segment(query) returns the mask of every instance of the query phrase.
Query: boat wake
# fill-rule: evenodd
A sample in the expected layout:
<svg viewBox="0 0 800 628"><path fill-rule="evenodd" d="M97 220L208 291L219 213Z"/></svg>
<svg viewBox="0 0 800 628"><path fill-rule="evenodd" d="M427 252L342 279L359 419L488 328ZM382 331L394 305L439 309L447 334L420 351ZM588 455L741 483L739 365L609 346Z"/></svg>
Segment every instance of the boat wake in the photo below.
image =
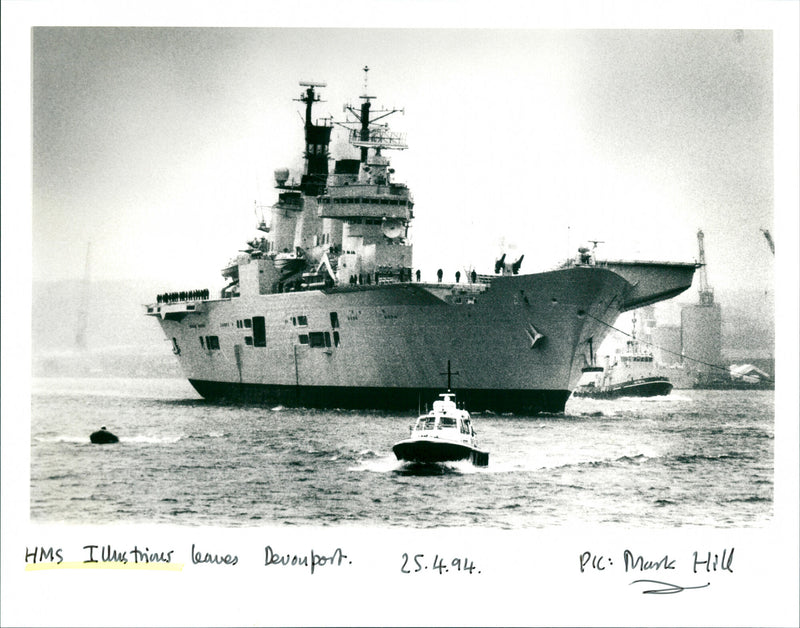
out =
<svg viewBox="0 0 800 628"><path fill-rule="evenodd" d="M355 466L348 467L348 471L357 472L388 473L392 472L404 465L392 455L388 455L383 457L378 457L375 455L359 460Z"/></svg>
<svg viewBox="0 0 800 628"><path fill-rule="evenodd" d="M63 435L48 437L34 437L33 440L39 443L80 443L84 444L90 442L88 434L79 436L67 435Z"/></svg>
<svg viewBox="0 0 800 628"><path fill-rule="evenodd" d="M691 397L678 394L677 395L674 390L671 394L661 398L660 401L671 402L693 402L693 399Z"/></svg>
<svg viewBox="0 0 800 628"><path fill-rule="evenodd" d="M186 437L182 435L159 436L137 435L130 437L120 438L120 442L124 441L129 443L144 444L169 444L176 443ZM214 438L213 434L203 435L203 438Z"/></svg>
<svg viewBox="0 0 800 628"><path fill-rule="evenodd" d="M647 461L659 458L657 453L651 451L646 453L641 452L636 454L606 457L595 459L588 456L584 459L569 459L569 456L561 457L554 457L549 460L539 460L536 469L547 470L577 468L600 468L624 466L637 466L646 463Z"/></svg>
<svg viewBox="0 0 800 628"><path fill-rule="evenodd" d="M436 476L456 474L461 474L461 470L457 469L454 463L414 463L402 463L399 467L394 470L395 474L403 476Z"/></svg>
<svg viewBox="0 0 800 628"><path fill-rule="evenodd" d="M128 437L120 437L119 443L148 444L169 444L176 443L184 437L180 435L160 436L135 435ZM81 444L90 444L89 434L77 436L73 435L39 436L33 438L34 441L40 443L58 443Z"/></svg>

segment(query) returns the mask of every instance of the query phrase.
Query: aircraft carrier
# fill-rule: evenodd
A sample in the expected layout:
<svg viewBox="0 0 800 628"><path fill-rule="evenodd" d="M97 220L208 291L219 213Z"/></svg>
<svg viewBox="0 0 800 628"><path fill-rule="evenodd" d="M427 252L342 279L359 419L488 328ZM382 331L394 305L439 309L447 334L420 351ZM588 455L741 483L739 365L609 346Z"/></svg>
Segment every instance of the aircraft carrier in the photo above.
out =
<svg viewBox="0 0 800 628"><path fill-rule="evenodd" d="M690 287L696 264L635 261L598 261L591 250L582 247L575 258L548 272L521 274L521 259L496 261L494 275L466 274L455 283L423 282L413 263L413 248L407 239L415 208L409 187L395 180L387 152L406 149L405 136L391 131L384 120L397 110L373 108L375 98L365 91L358 106L346 106L346 121L314 120L312 109L323 83L301 83L305 117L304 171L292 177L287 169L275 170L277 200L257 222L257 236L221 270L228 284L215 295L204 289L158 295L145 312L159 321L185 376L203 397L303 407L416 409L437 399L444 381L443 370L450 360L459 399L471 410L527 414L562 412L569 396L620 313L675 296ZM333 130L346 133L353 155L332 159L329 151Z"/></svg>

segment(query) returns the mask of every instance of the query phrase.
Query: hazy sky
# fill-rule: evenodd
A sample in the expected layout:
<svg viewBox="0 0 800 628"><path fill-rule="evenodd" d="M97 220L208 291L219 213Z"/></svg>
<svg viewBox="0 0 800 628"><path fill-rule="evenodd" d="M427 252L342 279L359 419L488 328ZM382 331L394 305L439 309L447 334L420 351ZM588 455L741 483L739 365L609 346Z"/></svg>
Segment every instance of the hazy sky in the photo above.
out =
<svg viewBox="0 0 800 628"><path fill-rule="evenodd" d="M501 250L525 255L523 271L549 269L590 239L602 240L600 257L691 261L697 258L696 229L704 229L710 283L718 289L772 285L773 259L759 228L773 229L773 36L768 30L498 30L489 29L87 28L42 28L32 32L33 196L33 279L82 277L88 241L92 246L92 277L99 279L147 278L163 281L165 288L219 286L219 270L254 233L254 202L274 203L273 169L284 166L299 170L302 139L298 80L327 81L316 115L343 120L342 103L357 103L363 88L363 65L369 65L369 90L381 105L406 108L392 119L393 129L407 133L409 151L392 154L397 179L409 183L415 198L415 263L430 278L439 266L450 274L471 265L486 273Z"/></svg>

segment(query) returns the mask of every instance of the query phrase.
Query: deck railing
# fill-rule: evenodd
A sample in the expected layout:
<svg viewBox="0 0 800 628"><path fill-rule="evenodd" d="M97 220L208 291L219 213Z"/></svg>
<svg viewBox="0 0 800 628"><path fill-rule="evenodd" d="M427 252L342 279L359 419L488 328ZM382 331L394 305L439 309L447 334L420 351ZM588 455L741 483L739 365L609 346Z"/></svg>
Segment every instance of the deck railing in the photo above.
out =
<svg viewBox="0 0 800 628"><path fill-rule="evenodd" d="M198 290L182 291L157 294L157 303L173 303L189 301L206 300L209 298L209 289L200 289Z"/></svg>

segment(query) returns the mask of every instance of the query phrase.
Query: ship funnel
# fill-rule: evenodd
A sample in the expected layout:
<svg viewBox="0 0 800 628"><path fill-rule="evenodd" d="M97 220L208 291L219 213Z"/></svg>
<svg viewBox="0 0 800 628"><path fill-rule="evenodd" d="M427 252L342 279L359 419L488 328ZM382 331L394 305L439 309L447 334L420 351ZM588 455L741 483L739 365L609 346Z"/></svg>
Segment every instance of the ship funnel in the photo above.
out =
<svg viewBox="0 0 800 628"><path fill-rule="evenodd" d="M276 182L278 186L284 186L289 177L289 169L284 168L274 170L274 177Z"/></svg>

